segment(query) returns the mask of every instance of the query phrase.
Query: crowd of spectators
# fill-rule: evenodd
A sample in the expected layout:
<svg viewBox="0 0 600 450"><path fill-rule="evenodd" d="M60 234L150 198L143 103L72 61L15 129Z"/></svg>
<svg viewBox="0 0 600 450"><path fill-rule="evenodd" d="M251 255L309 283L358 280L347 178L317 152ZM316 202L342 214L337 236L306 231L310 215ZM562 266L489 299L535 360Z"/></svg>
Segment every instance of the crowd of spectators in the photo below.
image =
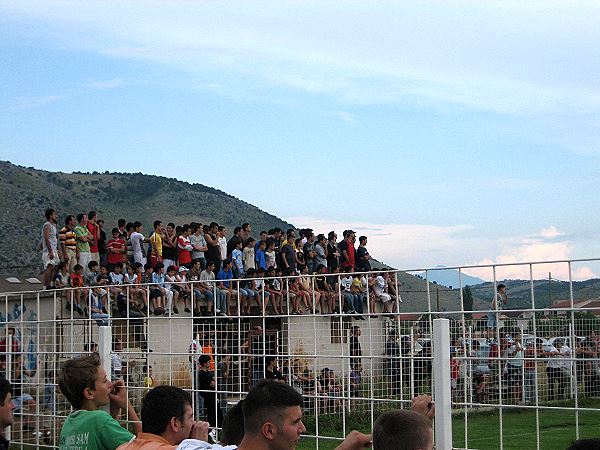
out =
<svg viewBox="0 0 600 450"><path fill-rule="evenodd" d="M197 315L249 315L255 306L261 314L324 314L343 313L354 314L357 320L364 319L363 312L375 313L378 302L383 313L396 312L400 298L395 274L387 272L374 273L367 247L367 236L360 236L356 247L356 232L346 229L340 241L335 231L317 235L310 229L284 231L279 228L261 231L255 239L249 222L234 228L232 237L227 238L227 229L215 222L205 225L194 222L177 226L169 221L165 227L161 220L155 220L148 236L144 235L144 226L140 221L129 222L121 218L107 236L103 222L95 211L66 216L63 228L57 226L58 214L50 208L45 213L46 221L43 226L40 245L44 270L44 285L46 289L66 289L67 305L80 315L89 315L101 325L107 322L110 303L121 313L133 317L150 315L179 314L180 310Z"/></svg>

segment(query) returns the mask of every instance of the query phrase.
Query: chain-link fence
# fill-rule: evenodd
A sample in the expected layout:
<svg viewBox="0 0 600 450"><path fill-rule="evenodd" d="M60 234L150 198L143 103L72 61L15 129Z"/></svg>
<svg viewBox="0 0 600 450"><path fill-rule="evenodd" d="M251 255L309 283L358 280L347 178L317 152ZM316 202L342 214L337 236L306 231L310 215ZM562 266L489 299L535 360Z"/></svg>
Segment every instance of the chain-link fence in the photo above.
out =
<svg viewBox="0 0 600 450"><path fill-rule="evenodd" d="M281 379L303 394L307 436L300 445L304 448L331 448L352 429L369 431L381 410L408 407L416 394L434 394L433 372L440 363L450 379L451 441L454 448L565 448L572 439L596 435L600 416L600 299L600 283L592 275L600 272L598 260L328 275L233 281L228 291L198 282L176 283L166 287L139 284L0 294L1 362L4 375L13 383L17 409L15 422L9 431L12 444L57 446L62 424L72 408L57 390L56 379L62 360L99 350L113 378L124 379L134 408L138 411L144 394L158 384L172 384L192 391L196 416L207 418L218 432L224 414L259 380L266 377ZM448 349L433 346L433 321L437 318L449 318ZM200 354L211 355L208 369L197 363ZM110 330L108 348L98 330L105 326ZM217 387L205 384L212 376Z"/></svg>

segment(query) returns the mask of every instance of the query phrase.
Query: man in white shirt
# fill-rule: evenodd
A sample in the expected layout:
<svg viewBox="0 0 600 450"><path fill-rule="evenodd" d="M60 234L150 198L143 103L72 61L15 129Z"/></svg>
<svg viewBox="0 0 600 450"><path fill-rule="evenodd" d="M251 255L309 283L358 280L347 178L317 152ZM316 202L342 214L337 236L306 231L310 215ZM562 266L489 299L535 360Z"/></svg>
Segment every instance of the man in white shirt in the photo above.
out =
<svg viewBox="0 0 600 450"><path fill-rule="evenodd" d="M141 232L142 228L142 222L136 221L133 225L133 231L130 237L131 242L133 251L134 262L138 262L144 266L146 265L147 259L146 252L143 246L144 242L149 242Z"/></svg>

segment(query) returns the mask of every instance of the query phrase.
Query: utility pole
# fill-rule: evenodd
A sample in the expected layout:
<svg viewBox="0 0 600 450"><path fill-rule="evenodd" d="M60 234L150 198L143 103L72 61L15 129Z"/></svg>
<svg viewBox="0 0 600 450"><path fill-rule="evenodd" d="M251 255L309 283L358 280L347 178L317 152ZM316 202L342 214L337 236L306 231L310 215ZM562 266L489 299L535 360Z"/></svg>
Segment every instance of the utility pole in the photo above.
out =
<svg viewBox="0 0 600 450"><path fill-rule="evenodd" d="M548 307L550 307L552 305L551 300L551 272L549 272L548 279Z"/></svg>
<svg viewBox="0 0 600 450"><path fill-rule="evenodd" d="M439 318L440 308L440 300L439 291L439 287L436 286L436 300L438 316Z"/></svg>

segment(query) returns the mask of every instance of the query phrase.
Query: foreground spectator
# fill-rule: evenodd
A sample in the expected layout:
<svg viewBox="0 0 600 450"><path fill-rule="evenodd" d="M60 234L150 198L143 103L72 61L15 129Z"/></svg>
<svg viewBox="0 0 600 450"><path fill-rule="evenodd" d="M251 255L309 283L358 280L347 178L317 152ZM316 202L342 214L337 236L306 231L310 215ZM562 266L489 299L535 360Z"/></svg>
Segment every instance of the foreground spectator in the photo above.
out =
<svg viewBox="0 0 600 450"><path fill-rule="evenodd" d="M15 407L12 401L12 388L10 383L4 378L0 378L0 450L8 450L9 446L9 441L5 438L3 433L6 428L12 425L14 419L13 415L13 411Z"/></svg>
<svg viewBox="0 0 600 450"><path fill-rule="evenodd" d="M58 378L58 384L62 393L67 399L75 410L69 416L65 422L60 435L59 449L69 449L82 445L82 438L87 443L86 449L112 450L125 443L132 440L136 437L120 425L116 419L120 416L122 410L127 410L129 420L133 421L136 434L142 430L136 413L128 399L126 390L122 380L112 383L108 378L105 370L101 367L99 357L93 354L87 356L71 359L64 363ZM101 408L110 404L110 415Z"/></svg>
<svg viewBox="0 0 600 450"><path fill-rule="evenodd" d="M138 434L137 438L120 446L118 450L166 449L175 449L183 441L187 439L195 439L208 442L208 422L195 422L192 407L192 400L190 394L175 386L160 386L148 392L142 401L141 417L142 423L142 432Z"/></svg>
<svg viewBox="0 0 600 450"><path fill-rule="evenodd" d="M380 415L374 424L373 433L373 450L433 450L434 446L434 439L431 418L433 414L433 409L431 408L424 414L416 411L400 410L394 410L388 411Z"/></svg>

